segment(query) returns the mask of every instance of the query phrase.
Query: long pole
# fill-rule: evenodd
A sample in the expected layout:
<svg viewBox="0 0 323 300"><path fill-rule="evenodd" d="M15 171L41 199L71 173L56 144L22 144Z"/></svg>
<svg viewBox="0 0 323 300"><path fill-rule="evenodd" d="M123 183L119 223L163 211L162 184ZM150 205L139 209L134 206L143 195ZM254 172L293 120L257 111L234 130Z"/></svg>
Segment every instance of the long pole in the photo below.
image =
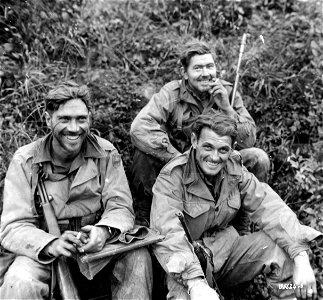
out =
<svg viewBox="0 0 323 300"><path fill-rule="evenodd" d="M240 71L240 67L244 50L245 45L246 43L246 39L248 34L246 33L244 33L242 37L242 39L240 47L238 62L237 66L235 82L234 81L234 86L232 94L231 103L232 108L234 104L235 95L236 93L239 80Z"/></svg>

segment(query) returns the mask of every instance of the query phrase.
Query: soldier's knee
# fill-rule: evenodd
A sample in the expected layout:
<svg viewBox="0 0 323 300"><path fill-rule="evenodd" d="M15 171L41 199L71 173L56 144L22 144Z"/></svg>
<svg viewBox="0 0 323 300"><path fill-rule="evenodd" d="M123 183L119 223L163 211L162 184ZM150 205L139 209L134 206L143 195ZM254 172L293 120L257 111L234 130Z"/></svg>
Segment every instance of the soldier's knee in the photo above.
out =
<svg viewBox="0 0 323 300"><path fill-rule="evenodd" d="M143 247L138 249L137 249L127 252L125 256L118 261L116 265L122 265L126 268L133 269L139 270L152 270L152 263L150 254L147 248Z"/></svg>
<svg viewBox="0 0 323 300"><path fill-rule="evenodd" d="M269 157L265 151L259 148L253 148L254 153L257 159L257 161L258 165L268 170L270 169L270 161Z"/></svg>
<svg viewBox="0 0 323 300"><path fill-rule="evenodd" d="M268 181L269 174L270 168L270 160L266 152L261 149L257 148L253 147L255 148L251 148L240 150L240 151L243 161L243 162L247 169L257 177L259 181L266 182Z"/></svg>
<svg viewBox="0 0 323 300"><path fill-rule="evenodd" d="M20 298L22 294L23 297L30 298L36 297L36 295L40 295L45 296L48 294L49 288L48 284L42 281L34 276L29 272L22 269L18 272L10 272L10 269L5 276L3 284L1 288L2 292L2 296L6 298L6 295L10 295L15 298Z"/></svg>

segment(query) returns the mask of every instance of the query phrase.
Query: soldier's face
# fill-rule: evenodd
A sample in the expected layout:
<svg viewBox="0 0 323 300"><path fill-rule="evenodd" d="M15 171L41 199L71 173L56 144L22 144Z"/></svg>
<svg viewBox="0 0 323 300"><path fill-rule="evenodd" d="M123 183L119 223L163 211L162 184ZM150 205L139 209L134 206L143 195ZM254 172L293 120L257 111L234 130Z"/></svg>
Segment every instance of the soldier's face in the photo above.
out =
<svg viewBox="0 0 323 300"><path fill-rule="evenodd" d="M230 155L232 150L231 146L232 144L232 140L230 136L221 136L219 135L209 128L205 127L202 130L200 135L198 139L194 133L192 135L192 145L196 150L195 158L200 168L206 177L211 179L220 172L222 168L224 168Z"/></svg>
<svg viewBox="0 0 323 300"><path fill-rule="evenodd" d="M58 110L54 111L52 115L46 113L46 120L47 124L52 131L53 135L52 148L55 154L66 159L76 157L81 149L84 140L89 133L90 127L90 114L88 109L83 101L79 99L73 99L59 106Z"/></svg>
<svg viewBox="0 0 323 300"><path fill-rule="evenodd" d="M187 80L191 87L200 92L205 92L210 89L210 85L209 81L216 77L216 68L214 60L212 54L206 54L202 55L196 55L191 58L187 70L183 70L183 76L185 80Z"/></svg>

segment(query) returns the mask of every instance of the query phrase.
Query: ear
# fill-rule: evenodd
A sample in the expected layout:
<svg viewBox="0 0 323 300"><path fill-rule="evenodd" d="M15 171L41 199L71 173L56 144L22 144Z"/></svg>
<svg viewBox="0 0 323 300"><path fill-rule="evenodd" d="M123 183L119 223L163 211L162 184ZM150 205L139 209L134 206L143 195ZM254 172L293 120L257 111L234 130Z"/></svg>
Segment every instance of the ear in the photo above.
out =
<svg viewBox="0 0 323 300"><path fill-rule="evenodd" d="M89 125L91 128L93 120L93 116L91 111L89 111Z"/></svg>
<svg viewBox="0 0 323 300"><path fill-rule="evenodd" d="M184 68L185 67L181 67L180 70L182 76L186 81L188 78L188 77L187 73Z"/></svg>
<svg viewBox="0 0 323 300"><path fill-rule="evenodd" d="M49 127L50 129L51 124L50 120L51 122L51 116L46 110L45 115L45 119L47 127Z"/></svg>
<svg viewBox="0 0 323 300"><path fill-rule="evenodd" d="M196 134L193 132L191 135L191 143L194 149L196 149L197 145L197 140L198 142Z"/></svg>

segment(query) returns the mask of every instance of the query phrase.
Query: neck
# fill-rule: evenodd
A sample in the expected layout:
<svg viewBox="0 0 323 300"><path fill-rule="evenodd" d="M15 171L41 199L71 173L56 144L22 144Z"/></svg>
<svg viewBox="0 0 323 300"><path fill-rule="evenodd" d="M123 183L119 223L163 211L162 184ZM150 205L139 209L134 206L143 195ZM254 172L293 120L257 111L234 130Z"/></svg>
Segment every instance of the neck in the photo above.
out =
<svg viewBox="0 0 323 300"><path fill-rule="evenodd" d="M52 142L50 151L52 159L53 159L53 163L57 165L62 165L64 166L72 164L73 161L77 155L78 154L72 155L66 155L64 152L58 151L54 148L56 148L54 142L53 144Z"/></svg>

